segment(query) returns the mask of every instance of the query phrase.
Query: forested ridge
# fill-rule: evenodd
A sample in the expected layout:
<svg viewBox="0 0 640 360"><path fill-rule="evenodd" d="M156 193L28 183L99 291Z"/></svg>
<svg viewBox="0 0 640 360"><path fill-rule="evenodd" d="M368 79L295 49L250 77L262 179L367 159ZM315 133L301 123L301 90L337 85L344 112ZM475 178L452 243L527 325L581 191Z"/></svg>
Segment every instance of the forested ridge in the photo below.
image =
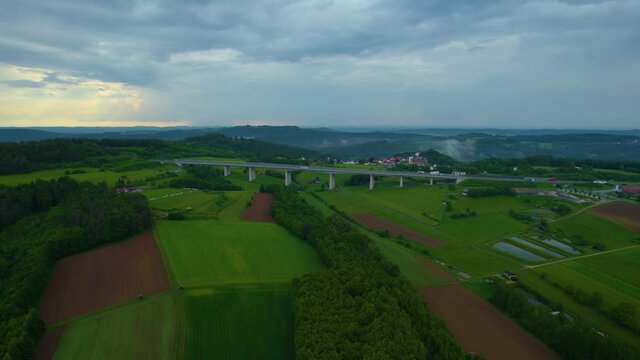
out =
<svg viewBox="0 0 640 360"><path fill-rule="evenodd" d="M294 190L274 187L266 189L275 193L276 198L272 208L277 222L312 245L327 268L304 276L294 281L295 342L297 359L462 359L467 356L448 332L443 322L431 315L415 289L401 276L398 267L385 259L371 240L339 216L325 217L316 209L304 201Z"/></svg>
<svg viewBox="0 0 640 360"><path fill-rule="evenodd" d="M45 169L86 166L111 169L116 171L129 170L151 166L148 160L203 156L218 157L236 157L251 161L285 162L290 163L305 163L301 158L318 156L317 152L282 145L278 145L249 139L231 138L215 133L178 141L121 139L52 139L48 140L16 143L0 143L0 175L24 173Z"/></svg>
<svg viewBox="0 0 640 360"><path fill-rule="evenodd" d="M4 360L15 359L27 359L32 357L37 344L44 332L44 326L38 317L36 309L40 298L44 291L54 262L60 258L91 249L102 244L124 239L148 228L152 222L146 199L141 194L119 194L104 184L80 183L65 177L47 182L40 181L20 187L20 195L30 200L16 205L15 213L2 211L3 229L0 233L0 345L0 358ZM0 204L6 205L14 196L10 190L2 189L0 193Z"/></svg>

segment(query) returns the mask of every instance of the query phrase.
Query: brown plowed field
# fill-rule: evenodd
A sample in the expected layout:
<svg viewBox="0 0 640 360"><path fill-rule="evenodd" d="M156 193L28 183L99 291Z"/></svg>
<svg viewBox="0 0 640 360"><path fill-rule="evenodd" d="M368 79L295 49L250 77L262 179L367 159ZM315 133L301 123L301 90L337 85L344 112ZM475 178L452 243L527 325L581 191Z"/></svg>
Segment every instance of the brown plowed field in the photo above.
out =
<svg viewBox="0 0 640 360"><path fill-rule="evenodd" d="M428 247L439 247L444 246L444 242L438 239L401 226L372 214L365 213L359 214L352 215L352 218L364 227L377 231L381 231L388 230L393 236L397 236L401 235L405 238L415 241Z"/></svg>
<svg viewBox="0 0 640 360"><path fill-rule="evenodd" d="M271 222L275 222L271 214L271 206L273 202L274 198L273 194L265 193L254 193L252 205L242 212L241 218L248 221Z"/></svg>
<svg viewBox="0 0 640 360"><path fill-rule="evenodd" d="M490 360L525 360L560 359L559 356L488 303L460 284L453 284L444 286L424 288L420 291L431 312L438 316L442 317L454 337L466 351L484 355Z"/></svg>
<svg viewBox="0 0 640 360"><path fill-rule="evenodd" d="M52 359L60 339L65 331L64 327L57 327L47 331L44 337L43 337L38 345L35 356L36 360L48 360Z"/></svg>
<svg viewBox="0 0 640 360"><path fill-rule="evenodd" d="M456 278L451 274L439 266L433 261L426 258L422 256L418 256L420 262L426 269L437 277L450 282L456 282Z"/></svg>
<svg viewBox="0 0 640 360"><path fill-rule="evenodd" d="M153 234L149 231L135 239L101 248L69 257L56 262L49 284L39 310L41 318L48 324L58 322L125 301L134 299L140 294L149 294L158 293L169 289L169 282Z"/></svg>
<svg viewBox="0 0 640 360"><path fill-rule="evenodd" d="M595 214L610 220L630 229L637 232L640 232L640 206L617 201L604 204L590 209L589 211Z"/></svg>

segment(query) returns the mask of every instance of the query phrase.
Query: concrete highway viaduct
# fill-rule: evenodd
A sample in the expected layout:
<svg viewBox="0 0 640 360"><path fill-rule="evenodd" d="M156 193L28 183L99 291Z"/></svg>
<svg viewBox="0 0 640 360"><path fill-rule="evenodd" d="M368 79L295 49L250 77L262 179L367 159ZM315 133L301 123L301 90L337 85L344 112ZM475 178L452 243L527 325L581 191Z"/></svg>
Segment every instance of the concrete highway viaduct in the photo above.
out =
<svg viewBox="0 0 640 360"><path fill-rule="evenodd" d="M434 179L442 179L454 181L456 184L466 179L490 180L499 181L521 182L525 180L521 177L512 177L496 175L467 175L445 174L435 174L401 171L373 170L335 167L313 166L267 163L222 161L209 160L172 159L174 160L157 160L162 163L174 163L180 165L190 165L213 166L223 167L224 171L224 176L230 176L232 167L239 167L247 169L249 182L256 180L256 169L264 169L285 171L285 185L288 186L292 183L292 172L297 171L305 171L326 173L329 177L329 190L334 189L336 185L335 178L336 174L369 175L369 189L375 189L375 176L395 177L399 179L399 187L403 186L405 177L428 179L432 185ZM576 183L581 183L581 181L565 181L551 180L548 178L526 178L530 181L537 182L552 182L557 184Z"/></svg>

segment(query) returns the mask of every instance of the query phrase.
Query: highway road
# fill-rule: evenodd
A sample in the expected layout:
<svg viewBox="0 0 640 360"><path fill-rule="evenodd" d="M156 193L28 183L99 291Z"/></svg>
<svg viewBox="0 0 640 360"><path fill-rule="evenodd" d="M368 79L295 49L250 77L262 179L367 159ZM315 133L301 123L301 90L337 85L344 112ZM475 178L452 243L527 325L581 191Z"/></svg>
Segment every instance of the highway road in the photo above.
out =
<svg viewBox="0 0 640 360"><path fill-rule="evenodd" d="M347 168L316 166L251 162L239 162L227 161L205 160L175 159L171 160L156 160L163 163L173 163L183 165L197 165L220 166L269 169L276 170L303 171L309 171L338 174L367 175L394 177L405 177L431 179L443 179L459 181L466 179L488 180L518 182L525 181L523 177L512 177L500 175L469 175L437 174L423 173L404 171L377 170ZM533 182L546 182L558 184L564 184L587 183L584 181L558 180L549 180L549 178L535 177L534 178L528 177Z"/></svg>

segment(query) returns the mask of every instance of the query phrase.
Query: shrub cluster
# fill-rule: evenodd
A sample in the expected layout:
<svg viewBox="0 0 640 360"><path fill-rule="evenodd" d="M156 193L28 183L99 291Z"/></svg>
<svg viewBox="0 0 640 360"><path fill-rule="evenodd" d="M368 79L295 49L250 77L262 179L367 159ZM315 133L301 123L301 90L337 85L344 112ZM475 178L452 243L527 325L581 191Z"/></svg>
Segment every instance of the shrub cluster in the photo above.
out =
<svg viewBox="0 0 640 360"><path fill-rule="evenodd" d="M169 186L177 188L194 188L202 190L241 190L241 188L223 177L221 170L206 166L191 166L186 169L187 172L184 177L171 180Z"/></svg>

